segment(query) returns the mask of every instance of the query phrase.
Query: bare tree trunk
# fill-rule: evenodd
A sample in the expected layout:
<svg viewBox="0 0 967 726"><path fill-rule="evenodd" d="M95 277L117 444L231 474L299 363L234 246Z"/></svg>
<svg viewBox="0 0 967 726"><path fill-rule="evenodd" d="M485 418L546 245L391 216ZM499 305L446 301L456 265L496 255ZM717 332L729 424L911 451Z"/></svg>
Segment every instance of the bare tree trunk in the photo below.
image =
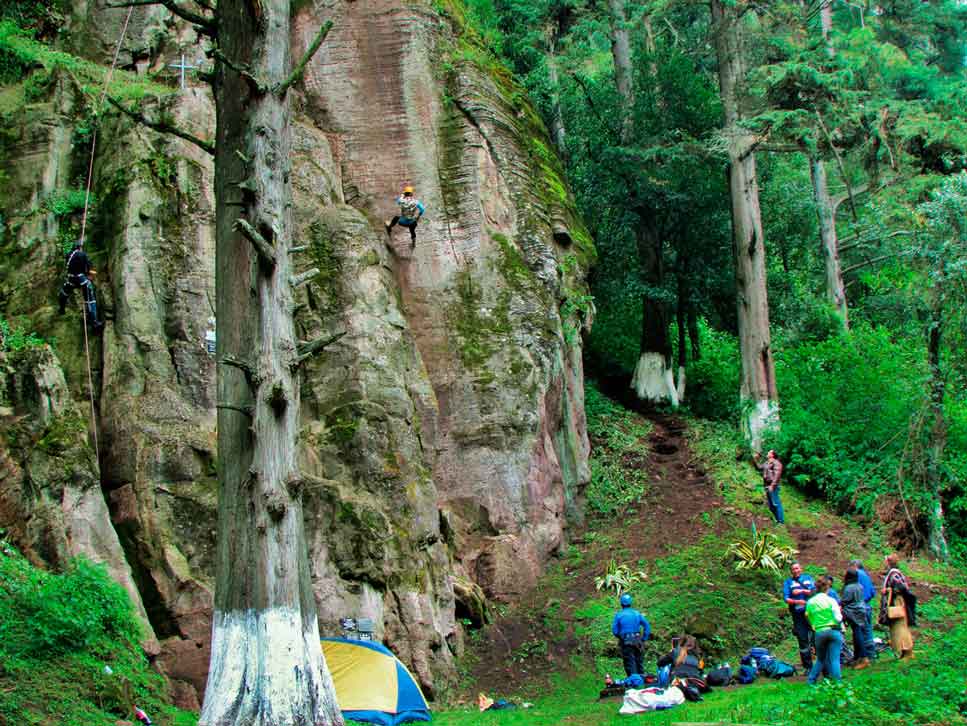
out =
<svg viewBox="0 0 967 726"><path fill-rule="evenodd" d="M810 159L810 168L814 198L817 212L825 269L827 298L836 309L844 330L848 330L848 306L840 261L834 207L828 191L828 184L825 166L821 158L815 156Z"/></svg>
<svg viewBox="0 0 967 726"><path fill-rule="evenodd" d="M690 297L687 310L687 319L691 358L694 362L700 360L701 354L700 336L697 321L697 316L694 302Z"/></svg>
<svg viewBox="0 0 967 726"><path fill-rule="evenodd" d="M930 406L932 423L929 434L927 471L928 485L932 500L932 507L929 513L928 549L936 557L944 561L949 559L949 551L944 529L944 517L942 503L942 465L947 438L947 429L944 410L945 382L941 367L941 347L943 316L943 291L935 290L933 307L928 335L928 361L930 372ZM936 287L944 285L943 280Z"/></svg>
<svg viewBox="0 0 967 726"><path fill-rule="evenodd" d="M632 69L630 39L625 12L625 0L607 0L610 12L610 28L612 55L615 68L615 80L618 92L622 100L623 110L621 140L624 145L630 141L633 128L633 112L634 106Z"/></svg>
<svg viewBox="0 0 967 726"><path fill-rule="evenodd" d="M216 267L218 390L218 453L219 502L215 605L211 663L200 723L204 726L342 725L328 668L322 656L304 531L300 476L296 468L300 402L289 249L291 242L289 97L282 84L290 73L290 0L220 0L218 7L219 52L231 62L218 62L215 83L217 118L216 169Z"/></svg>
<svg viewBox="0 0 967 726"><path fill-rule="evenodd" d="M734 252L736 268L738 327L742 367L740 397L746 410L743 417L743 430L754 451L761 449L763 431L778 424L778 399L771 346L766 278L764 236L762 228L755 160L753 152L754 140L749 132L740 126L741 116L738 87L745 74L740 22L742 7L729 5L722 0L712 0L711 6L729 157Z"/></svg>
<svg viewBox="0 0 967 726"><path fill-rule="evenodd" d="M559 27L555 21L554 27L547 44L547 58L548 78L551 91L551 133L559 153L566 159L567 154L566 141L566 131L560 104L559 81L556 52Z"/></svg>
<svg viewBox="0 0 967 726"><path fill-rule="evenodd" d="M643 310L640 355L631 384L640 399L656 403L669 403L676 408L679 403L672 367L672 352L668 332L668 318L665 304L659 293L664 281L663 266L663 244L659 230L645 221L647 212L641 214L642 222L637 232L639 259L645 275L645 284L649 289L643 294Z"/></svg>
<svg viewBox="0 0 967 726"><path fill-rule="evenodd" d="M686 277L688 266L680 264L678 270L676 312L678 354L677 358L678 370L677 395L680 405L684 400L686 381L686 369L687 357L686 353L687 337L687 298L688 294Z"/></svg>
<svg viewBox="0 0 967 726"><path fill-rule="evenodd" d="M833 28L832 5L833 0L820 0L820 17L822 37L826 45L827 53L832 57L835 52L832 46L830 36Z"/></svg>

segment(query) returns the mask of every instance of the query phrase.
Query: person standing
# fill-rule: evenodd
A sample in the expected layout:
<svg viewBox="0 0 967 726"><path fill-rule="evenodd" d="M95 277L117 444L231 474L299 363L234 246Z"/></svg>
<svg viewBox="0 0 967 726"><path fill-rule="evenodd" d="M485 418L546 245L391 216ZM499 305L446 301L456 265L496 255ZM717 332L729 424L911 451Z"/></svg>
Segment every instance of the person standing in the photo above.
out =
<svg viewBox="0 0 967 726"><path fill-rule="evenodd" d="M913 657L914 643L910 627L916 627L916 598L910 588L907 578L898 568L899 558L894 552L885 558L885 564L888 570L883 583L879 619L880 624L890 628L890 642L895 654L902 659Z"/></svg>
<svg viewBox="0 0 967 726"><path fill-rule="evenodd" d="M783 588L784 599L788 606L793 622L793 630L798 642L800 658L804 669L808 672L812 665L811 647L812 643L812 629L805 615L807 602L816 591L816 583L810 575L803 572L800 562L793 562L790 569L791 577L785 580Z"/></svg>
<svg viewBox="0 0 967 726"><path fill-rule="evenodd" d="M770 449L767 453L765 462L760 465L758 455L754 459L762 474L767 506L778 524L784 524L784 513L779 491L781 477L783 469L783 465L776 455L775 451Z"/></svg>
<svg viewBox="0 0 967 726"><path fill-rule="evenodd" d="M643 643L649 639L651 630L649 622L640 612L632 607L632 598L630 594L624 593L620 597L621 610L615 615L612 626L612 633L618 639L626 675L643 674L643 654L642 649Z"/></svg>
<svg viewBox="0 0 967 726"><path fill-rule="evenodd" d="M820 578L817 584L817 593L808 600L805 611L806 618L815 632L816 660L812 666L807 679L810 684L815 684L823 673L835 680L841 680L840 657L844 640L841 632L842 614L839 605L828 595L829 583L826 578Z"/></svg>
<svg viewBox="0 0 967 726"><path fill-rule="evenodd" d="M852 559L849 564L849 567L855 568L857 572L857 581L861 585L863 593L863 601L867 606L866 610L868 621L864 632L867 638L864 649L866 657L871 660L875 660L878 656L874 640L872 613L873 609L871 603L877 593L877 589L874 585L872 579L866 570L861 560L857 559Z"/></svg>
<svg viewBox="0 0 967 726"><path fill-rule="evenodd" d="M854 669L863 669L870 665L870 653L868 649L872 641L872 635L868 631L871 615L871 609L869 605L864 599L864 590L862 585L859 581L858 572L854 566L850 566L847 570L844 577L844 587L840 603L843 616L851 628L854 652Z"/></svg>
<svg viewBox="0 0 967 726"><path fill-rule="evenodd" d="M412 186L406 186L399 197L395 199L400 208L400 213L385 224L387 235L392 236L392 227L398 224L409 229L411 240L411 247L416 245L416 227L425 212L425 207L421 201L414 197L414 190Z"/></svg>

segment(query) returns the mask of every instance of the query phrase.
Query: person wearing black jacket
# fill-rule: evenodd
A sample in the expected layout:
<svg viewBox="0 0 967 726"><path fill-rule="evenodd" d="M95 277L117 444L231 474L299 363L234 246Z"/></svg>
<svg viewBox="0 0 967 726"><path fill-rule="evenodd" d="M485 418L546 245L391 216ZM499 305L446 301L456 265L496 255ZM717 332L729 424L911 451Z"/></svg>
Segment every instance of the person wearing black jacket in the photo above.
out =
<svg viewBox="0 0 967 726"><path fill-rule="evenodd" d="M671 666L670 678L704 678L701 659L699 658L697 642L693 636L686 636L679 639L677 644L672 651L660 657L657 662L657 667Z"/></svg>
<svg viewBox="0 0 967 726"><path fill-rule="evenodd" d="M60 314L64 314L67 303L75 289L80 288L85 302L85 316L87 323L95 330L99 330L104 324L98 320L96 297L93 285L90 279L92 272L91 263L83 248L83 240L77 240L66 259L66 277L58 296Z"/></svg>
<svg viewBox="0 0 967 726"><path fill-rule="evenodd" d="M845 586L841 594L840 605L845 621L849 623L852 632L855 662L854 669L861 669L869 666L871 653L867 650L872 640L872 633L868 631L871 620L871 609L869 605L864 599L864 587L859 581L858 569L852 566L847 569L844 579Z"/></svg>

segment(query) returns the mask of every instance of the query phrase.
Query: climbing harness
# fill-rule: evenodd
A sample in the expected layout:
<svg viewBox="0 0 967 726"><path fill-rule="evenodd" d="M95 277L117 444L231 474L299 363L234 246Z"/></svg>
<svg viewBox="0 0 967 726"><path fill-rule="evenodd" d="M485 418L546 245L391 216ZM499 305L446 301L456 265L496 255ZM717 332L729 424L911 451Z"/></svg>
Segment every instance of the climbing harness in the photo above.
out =
<svg viewBox="0 0 967 726"><path fill-rule="evenodd" d="M100 464L97 424L93 385L93 380L87 321L87 315L89 304L82 290L81 301L81 306L84 313L84 341L86 362L87 368L93 439L96 461ZM134 7L130 6L115 50L111 66L105 78L103 90L95 111L95 117L103 106L116 65ZM96 149L97 135L97 126L95 125L92 134L92 141L87 178L80 239L83 243L85 237L93 173L93 167Z"/></svg>

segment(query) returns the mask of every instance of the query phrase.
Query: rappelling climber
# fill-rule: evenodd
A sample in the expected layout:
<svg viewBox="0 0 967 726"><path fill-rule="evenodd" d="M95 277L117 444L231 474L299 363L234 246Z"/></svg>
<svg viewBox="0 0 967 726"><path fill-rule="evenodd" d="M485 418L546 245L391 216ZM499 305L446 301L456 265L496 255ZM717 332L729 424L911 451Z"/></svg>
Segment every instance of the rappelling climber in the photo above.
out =
<svg viewBox="0 0 967 726"><path fill-rule="evenodd" d="M426 210L422 202L414 197L414 190L412 186L406 186L399 197L394 201L400 206L400 214L385 224L387 234L392 237L392 227L397 224L408 228L411 236L411 247L416 245L416 226Z"/></svg>
<svg viewBox="0 0 967 726"><path fill-rule="evenodd" d="M71 251L67 256L66 263L66 277L59 294L59 314L64 314L67 302L72 295L74 289L81 288L85 306L85 319L92 329L99 330L103 327L103 322L98 321L95 289L90 278L95 274L88 257L83 248L84 242L82 238L75 242Z"/></svg>

